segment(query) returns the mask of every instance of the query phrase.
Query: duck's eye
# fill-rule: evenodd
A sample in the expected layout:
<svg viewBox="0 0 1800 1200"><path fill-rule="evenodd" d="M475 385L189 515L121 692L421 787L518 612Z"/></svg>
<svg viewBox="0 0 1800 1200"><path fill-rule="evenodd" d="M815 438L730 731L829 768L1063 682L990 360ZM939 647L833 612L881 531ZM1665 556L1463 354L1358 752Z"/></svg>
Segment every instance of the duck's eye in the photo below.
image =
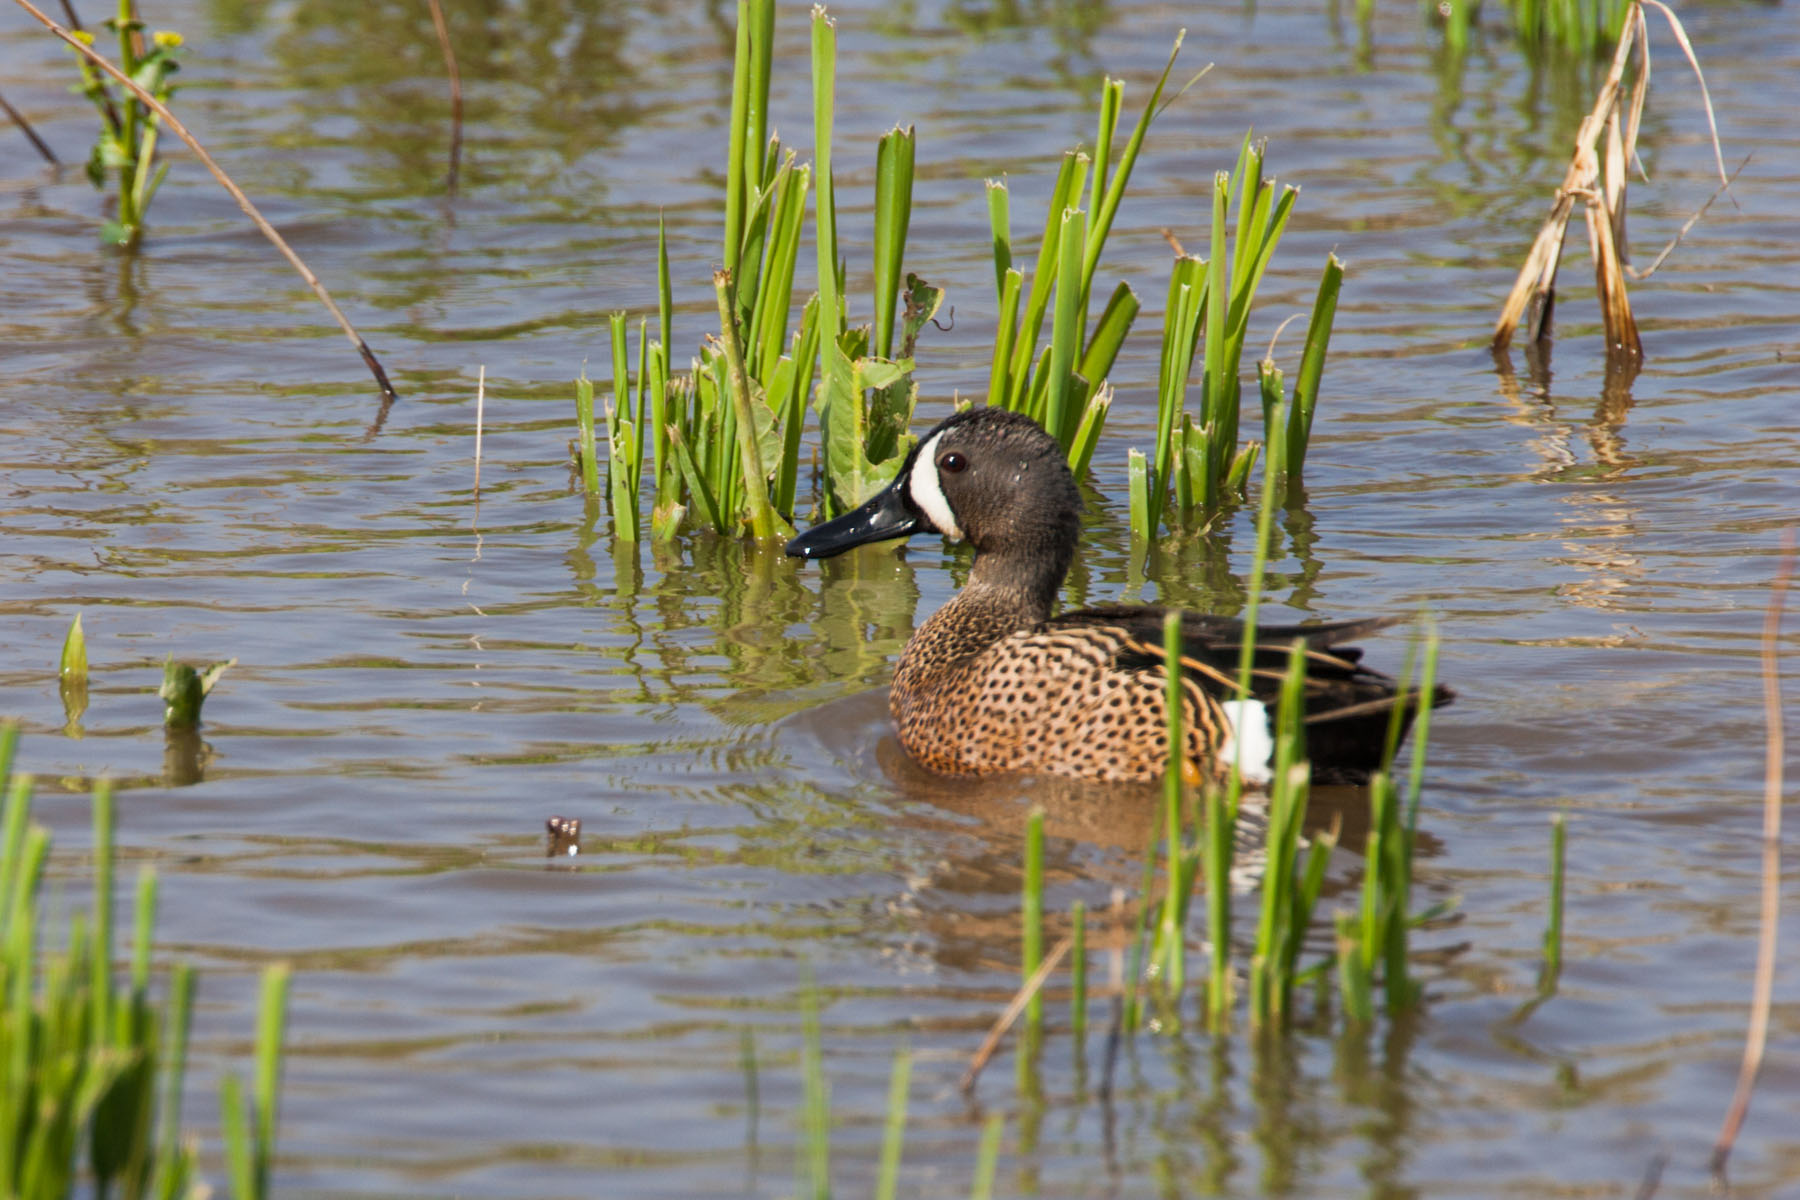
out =
<svg viewBox="0 0 1800 1200"><path fill-rule="evenodd" d="M957 452L951 451L938 460L938 466L941 471L952 473L961 473L968 465L966 457Z"/></svg>

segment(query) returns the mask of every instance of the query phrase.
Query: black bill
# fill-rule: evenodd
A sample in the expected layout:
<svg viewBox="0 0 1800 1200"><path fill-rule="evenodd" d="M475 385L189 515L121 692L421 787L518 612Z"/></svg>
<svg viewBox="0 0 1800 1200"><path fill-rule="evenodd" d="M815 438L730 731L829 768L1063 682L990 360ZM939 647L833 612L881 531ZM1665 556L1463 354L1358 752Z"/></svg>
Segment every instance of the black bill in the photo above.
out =
<svg viewBox="0 0 1800 1200"><path fill-rule="evenodd" d="M785 551L788 556L810 559L828 558L868 543L906 537L928 528L922 516L912 507L899 483L908 477L903 470L896 480L855 510L805 531L788 542Z"/></svg>

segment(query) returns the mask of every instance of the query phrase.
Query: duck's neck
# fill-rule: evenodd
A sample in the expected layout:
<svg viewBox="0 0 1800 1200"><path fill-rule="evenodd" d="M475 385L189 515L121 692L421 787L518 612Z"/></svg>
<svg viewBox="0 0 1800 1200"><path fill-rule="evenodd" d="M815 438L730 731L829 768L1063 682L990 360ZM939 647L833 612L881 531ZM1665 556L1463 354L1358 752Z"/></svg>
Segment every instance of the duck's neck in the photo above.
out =
<svg viewBox="0 0 1800 1200"><path fill-rule="evenodd" d="M953 599L920 626L909 641L898 667L896 685L906 682L915 687L959 666L1004 637L1049 619L1067 562L1010 560L989 554L978 554L969 582Z"/></svg>

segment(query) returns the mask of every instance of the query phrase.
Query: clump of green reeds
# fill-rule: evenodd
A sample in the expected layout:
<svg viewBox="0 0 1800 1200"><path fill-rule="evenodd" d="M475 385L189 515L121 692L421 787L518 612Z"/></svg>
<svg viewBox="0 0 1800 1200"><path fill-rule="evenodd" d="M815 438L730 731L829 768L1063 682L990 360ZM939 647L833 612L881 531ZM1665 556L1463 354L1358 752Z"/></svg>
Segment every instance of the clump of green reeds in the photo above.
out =
<svg viewBox="0 0 1800 1200"><path fill-rule="evenodd" d="M1241 395L1240 367L1253 300L1299 194L1263 175L1264 147L1246 135L1234 171L1214 176L1209 255L1203 258L1178 249L1171 274L1163 328L1158 383L1158 434L1153 460L1133 449L1127 458L1131 529L1136 536L1151 540L1165 526L1172 532L1205 526L1245 493L1251 471L1264 445L1277 467L1264 476L1290 503L1297 499L1325 357L1343 274L1342 263L1329 256L1308 324L1293 400L1278 425L1275 410L1284 400L1271 356L1260 368L1265 440L1239 446ZM1196 411L1189 412L1187 401L1198 359L1200 392ZM1235 236L1227 237L1227 214L1236 200Z"/></svg>
<svg viewBox="0 0 1800 1200"><path fill-rule="evenodd" d="M1093 155L1076 148L1065 153L1051 196L1028 290L1023 269L1014 265L1009 192L1004 178L987 180L999 319L992 357L988 403L1031 415L1061 443L1078 478L1086 472L1111 399L1102 386L1139 311L1140 301L1126 282L1118 283L1097 319L1090 324L1091 293L1098 262L1150 126L1157 115L1206 72L1199 72L1165 104L1163 97L1186 31L1177 37L1168 62L1123 148L1115 155L1114 143L1123 104L1124 81L1107 78L1102 87L1098 130ZM1041 342L1046 317L1052 322L1050 342Z"/></svg>
<svg viewBox="0 0 1800 1200"><path fill-rule="evenodd" d="M821 504L827 517L854 506L895 475L912 442L908 430L917 394L911 355L918 336L942 304L942 291L902 271L911 207L915 138L911 128L895 128L877 144L873 324L851 326L837 239L831 137L835 98L835 26L820 8L812 14L813 94L818 187L815 208L820 287L793 318L796 271L814 170L769 136L768 101L774 13L772 0L740 4L726 179L723 267L713 276L720 326L683 375L673 374L669 355L671 307L666 237L659 237L659 341L647 341L647 322L640 322L635 394L627 370L625 314L613 316L613 404L607 410L608 495L618 536L640 538L639 493L646 461L653 475L652 537L671 539L691 515L693 525L725 536L746 532L762 540L790 533L798 496L800 448L808 401L818 381ZM599 494L592 388L584 379L577 385L578 458L587 492Z"/></svg>
<svg viewBox="0 0 1800 1200"><path fill-rule="evenodd" d="M158 892L156 873L146 866L139 874L128 979L116 980L113 961L114 805L111 787L103 781L93 791L94 885L92 915L71 917L66 944L59 953L41 945L40 891L50 844L49 831L30 823L32 779L12 772L18 727L0 725L0 780L5 780L4 814L0 823L0 1040L0 1191L29 1200L63 1200L83 1184L97 1194L162 1200L207 1194L196 1174L196 1146L181 1136L178 1123L196 975L184 964L172 969L163 1008L150 998L150 952ZM242 1177L233 1171L235 1196L266 1197L274 1140L274 1091L279 1078L280 1024L269 1022L267 998L277 978L285 991L285 968L272 968L265 980L265 1019L258 1041L258 1119L254 1145L227 1121L227 1155L261 1164L260 1172Z"/></svg>
<svg viewBox="0 0 1800 1200"><path fill-rule="evenodd" d="M1247 977L1249 1020L1257 1028L1285 1029L1294 1022L1296 984L1335 970L1343 1009L1353 1028L1373 1020L1377 979L1390 1014L1417 1004L1420 990L1407 971L1409 932L1449 907L1449 902L1417 915L1411 911L1414 849L1435 682L1437 641L1433 630L1406 660L1379 770L1368 786L1372 808L1360 912L1337 917L1337 950L1309 966L1302 962L1337 835L1336 827L1308 841L1302 836L1312 784L1304 737L1307 651L1301 641L1280 649L1258 642L1258 616L1279 487L1275 462L1265 460L1236 694L1248 699L1257 656L1284 648L1287 659L1273 720L1274 749L1265 803L1260 909L1247 964L1233 962L1232 893L1245 791L1241 763L1226 763L1224 781L1202 780L1198 819L1192 817L1186 775L1180 611L1165 614L1162 657L1170 665L1165 698L1169 756L1164 776L1162 821L1147 850L1119 1029L1130 1033L1143 1024L1142 979L1166 1027L1177 1025L1188 980L1185 933L1195 886L1205 882L1205 929L1210 951L1202 1001L1208 1028L1222 1030L1236 1011L1235 979ZM1030 864L1042 852L1028 822L1026 884L1023 904L1026 987L1008 1011L1022 1008L1058 955L1035 962L1043 942L1032 930L1042 914L1041 873ZM1266 417L1279 429L1288 418L1278 374L1265 365ZM1414 733L1404 795L1395 784L1394 758L1409 713ZM967 1090L1008 1020L1004 1016L963 1078ZM1149 899L1159 864L1165 885L1159 904ZM1022 1043L1021 1056L1036 1043Z"/></svg>
<svg viewBox="0 0 1800 1200"><path fill-rule="evenodd" d="M101 129L86 165L86 173L96 189L105 190L109 177L116 178L118 188L116 216L103 222L102 240L114 245L135 246L141 237L145 212L167 173L168 163L158 159L159 120L157 114L128 90L118 89L85 58L77 56L83 92L99 113ZM171 77L179 70L177 51L184 45L181 34L162 30L145 39L146 24L138 17L134 0L120 0L116 15L104 23L117 38L119 67L159 102L166 104L175 90ZM91 46L94 36L84 31L74 34Z"/></svg>

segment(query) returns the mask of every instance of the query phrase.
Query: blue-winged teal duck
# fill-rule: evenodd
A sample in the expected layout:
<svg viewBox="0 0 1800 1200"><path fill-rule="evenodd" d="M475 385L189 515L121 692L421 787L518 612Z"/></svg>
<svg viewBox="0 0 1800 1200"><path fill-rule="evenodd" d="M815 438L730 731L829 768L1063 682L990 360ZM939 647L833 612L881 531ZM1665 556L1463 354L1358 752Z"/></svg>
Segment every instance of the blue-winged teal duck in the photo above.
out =
<svg viewBox="0 0 1800 1200"><path fill-rule="evenodd" d="M806 531L787 544L789 556L824 559L863 544L931 532L972 543L977 556L967 585L914 633L900 658L889 700L901 743L924 766L946 774L1042 773L1106 781L1138 781L1159 778L1167 764L1162 607L1117 604L1052 615L1054 600L1078 545L1082 501L1059 445L1028 416L978 406L952 415L921 439L889 486L851 513ZM1262 628L1252 701L1234 700L1242 626L1229 619L1185 612L1183 622L1187 757L1194 774L1218 777L1236 757L1248 779L1265 778L1271 740L1264 703L1277 697L1291 640L1303 637L1309 649L1306 733L1316 779L1356 779L1378 766L1397 689L1393 679L1362 666L1360 651L1341 643L1390 623L1382 620ZM1440 688L1433 703L1451 698Z"/></svg>

